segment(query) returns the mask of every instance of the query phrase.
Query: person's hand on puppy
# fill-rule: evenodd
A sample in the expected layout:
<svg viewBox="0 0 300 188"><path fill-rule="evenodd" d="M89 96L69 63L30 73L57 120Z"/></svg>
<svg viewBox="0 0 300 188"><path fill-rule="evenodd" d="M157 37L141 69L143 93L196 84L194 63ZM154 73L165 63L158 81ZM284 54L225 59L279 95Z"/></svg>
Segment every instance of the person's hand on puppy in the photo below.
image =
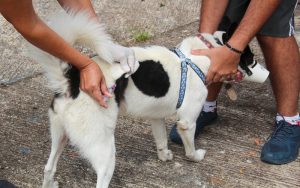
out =
<svg viewBox="0 0 300 188"><path fill-rule="evenodd" d="M80 73L80 86L81 90L82 90L91 96L103 107L107 108L107 105L104 99L104 96L110 97L112 96L108 90L106 84L105 79L101 70L97 64L95 62L91 61L90 63L83 67L79 69Z"/></svg>
<svg viewBox="0 0 300 188"><path fill-rule="evenodd" d="M213 35L208 33L200 33L196 36L206 44L209 49L196 49L191 51L192 55L202 55L206 56L210 58L211 62L206 78L207 85L208 85L214 82L223 82L225 81L230 82L232 81L237 82L242 80L242 74L238 70L238 66L240 59L240 54L234 52L224 45L224 41L222 40L222 36L223 32L217 32Z"/></svg>
<svg viewBox="0 0 300 188"><path fill-rule="evenodd" d="M238 66L240 59L240 55L232 51L225 46L219 46L221 47L216 47L211 49L193 50L192 53L194 55L203 55L209 57L211 60L211 64L209 68L208 72L206 76L206 80L207 84L209 84L215 82L219 82L225 79L235 78L238 71Z"/></svg>
<svg viewBox="0 0 300 188"><path fill-rule="evenodd" d="M125 77L127 78L137 70L139 66L139 62L135 59L135 55L133 50L129 48L116 44L111 44L110 49L112 56L114 61L118 62L121 64L121 68L126 72Z"/></svg>

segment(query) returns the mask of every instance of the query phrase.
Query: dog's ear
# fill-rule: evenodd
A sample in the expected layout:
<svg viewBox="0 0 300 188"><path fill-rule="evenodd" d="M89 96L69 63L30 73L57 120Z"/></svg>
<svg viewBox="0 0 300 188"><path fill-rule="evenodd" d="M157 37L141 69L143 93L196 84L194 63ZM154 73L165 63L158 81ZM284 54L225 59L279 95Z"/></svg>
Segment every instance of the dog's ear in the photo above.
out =
<svg viewBox="0 0 300 188"><path fill-rule="evenodd" d="M218 28L219 31L223 31L227 32L229 27L230 27L231 23L232 23L229 17L228 16L224 16L222 19L222 20Z"/></svg>
<svg viewBox="0 0 300 188"><path fill-rule="evenodd" d="M225 34L223 40L224 38L225 43L226 42L231 38L235 31L238 26L238 23L232 23L229 27Z"/></svg>
<svg viewBox="0 0 300 188"><path fill-rule="evenodd" d="M234 22L236 23L231 23L231 24L226 33L227 33L228 37L228 39L231 38L231 37L234 33L238 26L238 23Z"/></svg>
<svg viewBox="0 0 300 188"><path fill-rule="evenodd" d="M232 22L228 16L224 16L226 17L223 17L222 21L219 27L219 30L224 31L225 31L225 33L222 37L223 42L226 43L231 37L235 31L238 26L238 23L236 22Z"/></svg>
<svg viewBox="0 0 300 188"><path fill-rule="evenodd" d="M248 75L251 75L252 74L249 68L247 67L250 65L254 63L254 55L251 50L248 44L247 46L244 51L244 52L241 56L240 60L239 65Z"/></svg>
<svg viewBox="0 0 300 188"><path fill-rule="evenodd" d="M252 64L254 60L254 55L251 50L248 44L247 46L244 51L244 52L241 56L240 61L240 65L243 65L247 67L247 66Z"/></svg>

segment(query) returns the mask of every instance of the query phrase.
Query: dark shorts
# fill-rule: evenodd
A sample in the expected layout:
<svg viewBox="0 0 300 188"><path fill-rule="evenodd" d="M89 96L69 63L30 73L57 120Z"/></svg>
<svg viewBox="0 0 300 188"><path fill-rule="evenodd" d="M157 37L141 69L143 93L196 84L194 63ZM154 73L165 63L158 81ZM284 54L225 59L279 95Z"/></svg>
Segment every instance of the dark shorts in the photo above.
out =
<svg viewBox="0 0 300 188"><path fill-rule="evenodd" d="M294 11L297 5L298 1L299 0L282 0L281 4L278 7L273 14L267 21L262 28L258 33L259 35L263 35L275 37L286 37L290 36L294 34ZM230 0L229 4L225 13L225 15L229 18L232 23L237 22L235 23L239 23L244 15L247 8L250 2L250 0ZM227 24L222 21L219 27L220 30L226 30Z"/></svg>

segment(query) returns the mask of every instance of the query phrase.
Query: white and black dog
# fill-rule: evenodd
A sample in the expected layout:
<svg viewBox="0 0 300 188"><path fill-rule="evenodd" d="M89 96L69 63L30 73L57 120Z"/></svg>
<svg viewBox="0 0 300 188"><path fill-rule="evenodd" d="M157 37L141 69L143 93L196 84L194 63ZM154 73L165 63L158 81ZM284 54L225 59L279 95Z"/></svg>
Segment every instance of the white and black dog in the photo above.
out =
<svg viewBox="0 0 300 188"><path fill-rule="evenodd" d="M177 128L184 144L186 155L191 161L201 161L204 157L206 151L201 149L196 150L194 144L194 136L197 118L205 101L207 94L207 88L196 72L189 65L185 76L182 76L182 63L185 59L167 48L159 46L139 47L132 48L140 65L139 69L129 78L125 78L119 63L111 62L110 52L105 48L106 44L111 43L110 37L104 31L102 26L88 18L87 14L82 12L74 13L67 13L63 12L56 15L51 21L51 28L72 45L76 42L87 45L97 52L97 56L93 57L94 61L98 63L103 72L108 86L117 85L113 93L114 98L107 101L108 109L101 108L98 103L79 89L79 71L68 64L32 46L30 48L30 55L43 66L51 89L56 93L49 111L49 115L52 143L50 156L45 167L43 188L58 187L58 183L54 181L54 175L59 157L68 140L79 149L80 153L91 163L97 174L97 188L108 187L114 171L115 163L115 141L114 132L118 115L120 110L137 117L147 118L151 123L153 133L157 148L158 158L163 161L172 160L173 156L172 152L168 149L166 128L163 118L176 114L178 118ZM207 45L196 37L191 37L184 40L178 45L178 49L198 67L205 75L210 65L209 57L204 56L190 56L191 49L207 49ZM178 99L181 98L180 104L178 107ZM181 80L185 77L185 83ZM211 43L216 44L213 39Z"/></svg>

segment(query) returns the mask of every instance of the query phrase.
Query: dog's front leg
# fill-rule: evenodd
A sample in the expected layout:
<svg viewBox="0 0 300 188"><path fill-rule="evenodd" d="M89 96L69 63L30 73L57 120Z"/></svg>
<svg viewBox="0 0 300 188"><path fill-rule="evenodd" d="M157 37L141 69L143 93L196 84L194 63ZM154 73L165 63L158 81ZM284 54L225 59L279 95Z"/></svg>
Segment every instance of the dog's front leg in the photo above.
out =
<svg viewBox="0 0 300 188"><path fill-rule="evenodd" d="M158 119L154 120L150 120L152 128L152 132L154 137L157 148L158 158L163 161L171 160L173 159L173 155L171 150L168 149L167 140L166 125L165 127L164 120L162 119Z"/></svg>
<svg viewBox="0 0 300 188"><path fill-rule="evenodd" d="M193 161L197 162L202 160L204 158L206 151L206 150L201 149L195 150L194 139L195 130L196 126L196 122L188 124L190 123L187 121L181 120L177 122L177 130L183 142L185 148L186 156Z"/></svg>

